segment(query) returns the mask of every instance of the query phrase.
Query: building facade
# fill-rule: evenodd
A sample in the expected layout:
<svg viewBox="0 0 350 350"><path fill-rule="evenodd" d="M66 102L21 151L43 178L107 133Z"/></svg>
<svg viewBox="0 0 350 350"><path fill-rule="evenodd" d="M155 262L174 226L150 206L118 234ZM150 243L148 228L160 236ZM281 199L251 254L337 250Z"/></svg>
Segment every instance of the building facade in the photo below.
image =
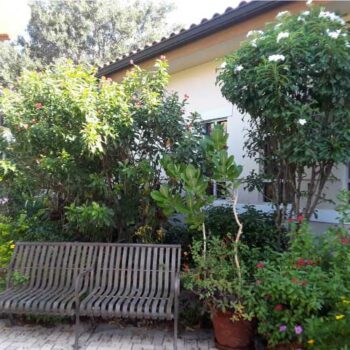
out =
<svg viewBox="0 0 350 350"><path fill-rule="evenodd" d="M131 68L130 61L146 69L152 67L155 59L161 55L167 55L171 77L168 90L178 92L180 96L185 94L189 96L187 108L187 112L198 112L203 120L203 128L206 133L217 123L224 125L229 135L228 147L230 153L234 155L237 163L243 165L243 177L248 175L252 170L261 171L254 160L244 156L244 142L248 116L244 116L230 103L222 97L220 90L216 83L216 77L224 56L239 48L241 42L246 39L247 33L251 30L262 29L267 22L272 22L279 12L286 11L297 13L307 8L305 2L297 1L254 1L247 3L242 3L235 9L228 8L222 15L215 14L210 20L203 19L199 25L192 25L189 29L174 33L168 37L118 59L114 62L101 68L99 72L99 76L108 76L117 81L122 79L126 71ZM340 189L350 188L350 170L348 164L339 164L334 171L335 180L327 184L327 197L334 200ZM239 195L239 201L241 205L252 204L263 210L270 210L271 206L268 202L266 194L255 191L250 192L241 187ZM314 223L327 224L337 222L337 214L332 204L324 203L318 207L317 214L313 219ZM328 10L337 12L347 18L347 13L350 13L350 2L342 1L322 1L320 5L325 6ZM213 185L213 193L221 201L220 186ZM267 193L269 186L267 182L265 190ZM304 185L307 186L307 178Z"/></svg>

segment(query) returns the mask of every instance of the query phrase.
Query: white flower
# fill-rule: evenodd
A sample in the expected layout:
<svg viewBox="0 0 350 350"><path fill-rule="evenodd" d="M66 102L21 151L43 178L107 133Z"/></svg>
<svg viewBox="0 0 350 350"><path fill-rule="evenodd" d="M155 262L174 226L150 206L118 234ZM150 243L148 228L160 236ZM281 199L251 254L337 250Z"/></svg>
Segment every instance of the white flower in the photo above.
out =
<svg viewBox="0 0 350 350"><path fill-rule="evenodd" d="M349 42L345 42L347 43L345 44L347 48L350 48L350 43Z"/></svg>
<svg viewBox="0 0 350 350"><path fill-rule="evenodd" d="M253 47L257 47L257 39L254 39L250 42Z"/></svg>
<svg viewBox="0 0 350 350"><path fill-rule="evenodd" d="M247 33L247 38L254 35L254 36L259 35L263 35L264 33L263 31L259 30L252 30Z"/></svg>
<svg viewBox="0 0 350 350"><path fill-rule="evenodd" d="M308 122L304 119L300 119L299 118L298 123L303 126L304 125Z"/></svg>
<svg viewBox="0 0 350 350"><path fill-rule="evenodd" d="M341 30L340 29L335 31L329 31L329 29L327 29L327 35L332 38L335 39L337 39L341 33Z"/></svg>
<svg viewBox="0 0 350 350"><path fill-rule="evenodd" d="M345 25L346 22L339 16L332 12L326 11L320 11L319 16L319 18L325 18L330 20L333 21L337 22L343 25Z"/></svg>
<svg viewBox="0 0 350 350"><path fill-rule="evenodd" d="M306 3L307 5L311 5L313 1L314 0L307 0Z"/></svg>
<svg viewBox="0 0 350 350"><path fill-rule="evenodd" d="M8 203L8 198L6 197L1 197L0 200L0 205L6 205L4 204Z"/></svg>
<svg viewBox="0 0 350 350"><path fill-rule="evenodd" d="M290 12L288 11L281 11L283 12L279 12L276 16L276 19L280 19L288 15L290 15Z"/></svg>
<svg viewBox="0 0 350 350"><path fill-rule="evenodd" d="M300 16L298 16L297 20L300 21L306 22L305 21L305 16L308 16L310 13L310 11L306 11L302 12Z"/></svg>
<svg viewBox="0 0 350 350"><path fill-rule="evenodd" d="M280 32L277 37L277 43L282 39L287 38L289 37L289 33L287 32Z"/></svg>
<svg viewBox="0 0 350 350"><path fill-rule="evenodd" d="M270 55L268 58L269 62L274 62L283 61L285 60L285 56L283 55L277 54L275 55Z"/></svg>
<svg viewBox="0 0 350 350"><path fill-rule="evenodd" d="M274 29L278 29L281 25L282 27L282 23L279 23L275 25Z"/></svg>
<svg viewBox="0 0 350 350"><path fill-rule="evenodd" d="M235 67L234 72L238 73L239 72L242 70L243 70L244 67L242 65L238 65L240 66Z"/></svg>
<svg viewBox="0 0 350 350"><path fill-rule="evenodd" d="M221 69L225 69L226 67L226 62L223 62L220 66Z"/></svg>

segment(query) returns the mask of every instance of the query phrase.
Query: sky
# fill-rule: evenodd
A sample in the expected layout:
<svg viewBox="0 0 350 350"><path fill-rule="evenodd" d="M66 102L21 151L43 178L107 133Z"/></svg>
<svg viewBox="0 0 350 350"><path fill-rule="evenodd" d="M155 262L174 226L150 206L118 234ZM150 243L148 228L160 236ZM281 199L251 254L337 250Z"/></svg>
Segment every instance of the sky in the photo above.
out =
<svg viewBox="0 0 350 350"><path fill-rule="evenodd" d="M215 13L223 13L228 6L235 7L239 4L240 0L173 0L177 9L169 16L169 22L178 23L186 27L193 23L199 23L202 18L210 18ZM30 16L30 11L27 4L29 0L0 0L0 33L8 33L12 39L19 34L23 33ZM160 0L152 0L156 2ZM70 0L73 1L80 1L78 0Z"/></svg>

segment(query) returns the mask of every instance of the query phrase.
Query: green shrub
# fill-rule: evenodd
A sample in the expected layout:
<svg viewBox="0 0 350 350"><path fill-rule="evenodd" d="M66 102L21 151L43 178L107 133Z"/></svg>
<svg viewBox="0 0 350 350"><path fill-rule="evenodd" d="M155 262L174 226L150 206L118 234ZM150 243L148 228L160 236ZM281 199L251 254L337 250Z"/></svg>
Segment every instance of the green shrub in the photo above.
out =
<svg viewBox="0 0 350 350"><path fill-rule="evenodd" d="M263 249L267 247L274 250L282 250L286 248L286 239L284 238L280 239L280 236L275 226L275 213L266 213L256 209L252 206L245 206L243 212L238 216L243 225L243 229L242 242L252 248L261 248ZM233 216L232 207L228 206L211 206L206 213L206 224L211 235L214 236L222 237L229 233L236 233L238 228Z"/></svg>
<svg viewBox="0 0 350 350"><path fill-rule="evenodd" d="M8 196L7 212L15 221L25 222L29 229L18 239L51 240L50 235L59 239L111 241L121 240L132 241L135 232L141 232L143 226L152 229L148 237L154 237L161 224L159 210L150 196L151 191L159 188L161 175L160 155L169 151L177 161L194 162L200 158L199 145L199 124L195 115L184 117L184 107L187 98L168 93L166 89L169 78L167 61L163 59L156 60L154 69L145 71L135 65L120 83L104 78L96 79L96 69L81 65L76 66L69 62L52 65L40 72L25 71L11 89L4 89L0 99L0 106L5 124L0 127L0 187L1 194Z"/></svg>
<svg viewBox="0 0 350 350"><path fill-rule="evenodd" d="M350 293L350 237L346 229L338 227L329 228L321 237L312 234L308 225L304 224L291 234L291 246L289 250L282 253L275 252L269 258L257 264L255 274L255 313L259 321L259 332L266 337L270 345L297 341L300 345L313 346L318 349L342 349L350 340L350 320L349 315ZM337 338L337 347L333 338Z"/></svg>

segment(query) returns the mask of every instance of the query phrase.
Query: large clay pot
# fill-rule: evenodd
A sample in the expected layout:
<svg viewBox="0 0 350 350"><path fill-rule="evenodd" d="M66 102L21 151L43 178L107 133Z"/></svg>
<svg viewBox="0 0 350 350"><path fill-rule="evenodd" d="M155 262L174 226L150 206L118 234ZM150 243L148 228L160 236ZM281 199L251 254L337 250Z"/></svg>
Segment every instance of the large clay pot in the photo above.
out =
<svg viewBox="0 0 350 350"><path fill-rule="evenodd" d="M253 323L245 320L232 321L231 319L234 313L227 312L225 313L217 311L212 314L212 320L214 329L216 348L223 350L249 350L253 349L253 345L254 329Z"/></svg>

